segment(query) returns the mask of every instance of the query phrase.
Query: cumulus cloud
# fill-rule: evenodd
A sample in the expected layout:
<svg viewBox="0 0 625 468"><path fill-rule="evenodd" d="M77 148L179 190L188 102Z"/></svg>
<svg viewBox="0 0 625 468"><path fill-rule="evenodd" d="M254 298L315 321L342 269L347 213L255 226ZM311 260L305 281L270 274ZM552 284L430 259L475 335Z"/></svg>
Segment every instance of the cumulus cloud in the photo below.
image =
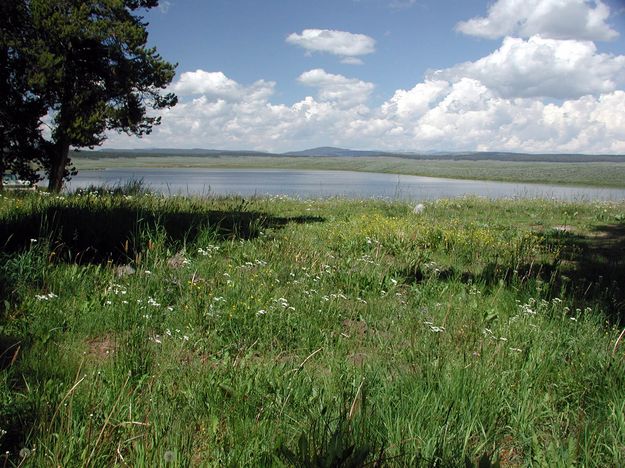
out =
<svg viewBox="0 0 625 468"><path fill-rule="evenodd" d="M616 153L625 151L625 127L618 125L625 122L625 92L620 90L597 96L586 96L557 103L546 104L539 100L523 98L507 99L498 96L477 80L464 78L444 89L442 98L434 103L417 119L408 115L395 114L387 118L395 122L395 145L399 142L409 148L417 147L435 149L527 151L532 152L560 152Z"/></svg>
<svg viewBox="0 0 625 468"><path fill-rule="evenodd" d="M322 69L314 69L303 73L298 77L298 81L305 85L318 88L318 93L319 99L323 102L332 102L341 107L347 107L365 103L369 97L374 88L374 84L356 79L348 78L342 75L328 73Z"/></svg>
<svg viewBox="0 0 625 468"><path fill-rule="evenodd" d="M536 34L555 39L608 40L616 38L619 34L606 23L610 15L610 8L600 0L498 0L490 6L486 17L477 17L458 23L456 29L464 34L493 39L508 36L529 37Z"/></svg>
<svg viewBox="0 0 625 468"><path fill-rule="evenodd" d="M206 94L215 96L232 98L238 96L241 90L239 85L235 81L230 79L222 72L209 72L199 69L193 72L184 72L172 88L174 92L182 96L198 94Z"/></svg>
<svg viewBox="0 0 625 468"><path fill-rule="evenodd" d="M272 103L275 83L261 80L249 85L238 83L220 72L194 72L190 75L182 74L172 88L193 91L183 96L176 107L161 112L163 124L141 140L111 133L108 147L193 147L279 151L323 145L392 150L495 150L545 152L625 153L625 91L617 89L546 103L534 97L505 96L492 85L482 82L483 77L452 75L445 78L428 78L409 89L395 91L392 96L379 106L371 107L368 102L375 85L361 80L327 72L321 69L313 69L301 74L298 80L301 84L315 88L317 93L289 105ZM194 80L190 78L212 76L212 80Z"/></svg>
<svg viewBox="0 0 625 468"><path fill-rule="evenodd" d="M410 90L396 90L391 99L383 104L381 109L384 115L389 116L396 116L400 118L411 118L422 115L430 109L432 103L436 102L450 86L448 82L443 80L428 80L418 84Z"/></svg>
<svg viewBox="0 0 625 468"><path fill-rule="evenodd" d="M576 98L588 94L606 93L615 90L619 81L625 82L625 56L621 55L600 54L592 42L583 41L547 39L539 36L534 36L527 40L506 37L501 47L489 55L474 62L466 62L444 70L440 70L430 73L430 79L457 81L463 77L475 79L505 97L548 97L561 99Z"/></svg>
<svg viewBox="0 0 625 468"><path fill-rule="evenodd" d="M348 124L362 118L370 112L363 103L373 88L372 84L319 70L311 70L300 75L300 82L318 90L316 99L310 96L289 106L271 103L275 83L260 80L250 85L238 83L219 72L192 73L196 76L211 76L220 78L216 83L229 83L228 89L236 89L238 93L218 93L222 86L188 86L189 78L182 75L173 85L172 89L188 89L194 91L181 99L175 107L159 112L163 120L162 125L155 127L151 134L139 139L116 134L109 135L108 147L191 147L245 149L249 148L276 151L284 151L323 140L329 144L339 144Z"/></svg>
<svg viewBox="0 0 625 468"><path fill-rule="evenodd" d="M321 29L304 29L301 34L293 33L287 37L286 42L303 48L310 52L323 52L332 54L343 58L343 63L354 64L359 64L363 62L357 57L375 52L375 40L367 35L361 34L356 34L344 31Z"/></svg>

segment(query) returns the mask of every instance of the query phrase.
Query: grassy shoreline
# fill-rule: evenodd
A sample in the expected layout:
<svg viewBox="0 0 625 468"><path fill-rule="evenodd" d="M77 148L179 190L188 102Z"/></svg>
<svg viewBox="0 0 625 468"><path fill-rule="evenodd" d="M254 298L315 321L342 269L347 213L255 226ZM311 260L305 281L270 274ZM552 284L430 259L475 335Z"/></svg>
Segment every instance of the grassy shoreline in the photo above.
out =
<svg viewBox="0 0 625 468"><path fill-rule="evenodd" d="M329 170L342 170L366 172L375 172L447 178L512 182L537 183L594 187L625 188L625 163L600 162L596 163L512 162L496 161L456 161L412 160L405 158L383 157L326 157L202 156L155 157L143 156L133 157L97 158L92 155L87 157L81 155L73 157L78 170L93 170L111 168L253 168Z"/></svg>
<svg viewBox="0 0 625 468"><path fill-rule="evenodd" d="M616 345L625 314L625 202L570 203L539 200L495 201L473 198L428 202L420 215L405 203L332 199L299 201L281 197L251 199L170 197L95 191L65 196L34 194L0 195L0 448L5 466L83 465L182 466L291 466L320 459L399 466L466 466L486 459L507 466L622 466L625 462L625 422L622 392L625 385L625 344Z"/></svg>

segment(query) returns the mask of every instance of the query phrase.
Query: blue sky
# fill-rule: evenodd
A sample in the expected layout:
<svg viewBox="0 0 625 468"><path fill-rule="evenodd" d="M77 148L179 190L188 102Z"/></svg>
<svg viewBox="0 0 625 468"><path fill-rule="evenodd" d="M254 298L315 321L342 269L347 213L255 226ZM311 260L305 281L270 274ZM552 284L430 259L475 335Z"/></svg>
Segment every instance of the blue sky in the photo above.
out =
<svg viewBox="0 0 625 468"><path fill-rule="evenodd" d="M220 70L237 82L250 83L262 77L280 83L280 98L286 103L305 97L307 91L295 81L301 73L312 68L322 68L329 72L358 76L358 78L376 83L382 96L386 96L398 88L411 86L422 78L427 69L446 67L462 61L478 58L493 49L490 41L472 40L452 31L457 22L483 12L484 2L461 0L436 1L410 7L394 7L388 0L321 0L217 1L179 0L169 7L165 15L156 10L146 18L150 23L151 41L168 60L179 62L178 72L200 69ZM291 34L308 28L330 29L365 34L376 40L376 52L363 58L363 64L355 69L353 65L343 64L329 53L317 53L307 56L302 49L288 44L285 39Z"/></svg>
<svg viewBox="0 0 625 468"><path fill-rule="evenodd" d="M323 145L392 150L497 150L554 152L565 151L625 153L625 12L625 2L617 0L501 0L493 1L463 0L317 0L313 2L305 0L169 0L146 14L151 42L167 60L179 63L172 87L181 100L175 108L163 113L163 124L143 139L111 135L107 147L191 147L285 151Z"/></svg>

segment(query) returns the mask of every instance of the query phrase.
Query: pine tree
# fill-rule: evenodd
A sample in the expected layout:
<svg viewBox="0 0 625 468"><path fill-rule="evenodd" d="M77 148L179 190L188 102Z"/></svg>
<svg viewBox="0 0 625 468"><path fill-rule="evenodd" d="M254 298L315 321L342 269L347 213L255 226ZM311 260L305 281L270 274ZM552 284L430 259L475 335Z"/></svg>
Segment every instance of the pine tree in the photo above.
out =
<svg viewBox="0 0 625 468"><path fill-rule="evenodd" d="M26 6L23 2L16 2L0 0L0 17L4 19L0 23L0 97L0 169L0 175L7 173L15 173L22 179L34 182L40 179L37 170L42 159L45 142L41 136L40 117L46 113L45 103L33 93L29 81L34 61L31 52L36 41L33 29L29 24ZM2 189L2 181L0 177L0 189Z"/></svg>
<svg viewBox="0 0 625 468"><path fill-rule="evenodd" d="M33 32L33 38L15 53L28 61L28 90L24 95L34 95L39 103L43 103L45 111L41 117L48 116L51 136L40 146L44 154L41 161L49 180L49 190L60 191L64 181L71 173L70 148L92 147L102 144L109 129L140 136L149 133L153 126L160 123L160 117L148 116L149 109L157 110L173 106L177 101L175 94L162 92L174 77L175 66L162 59L155 49L147 46L147 24L138 13L142 10L156 7L159 0L0 0L22 4L26 15L26 21Z"/></svg>

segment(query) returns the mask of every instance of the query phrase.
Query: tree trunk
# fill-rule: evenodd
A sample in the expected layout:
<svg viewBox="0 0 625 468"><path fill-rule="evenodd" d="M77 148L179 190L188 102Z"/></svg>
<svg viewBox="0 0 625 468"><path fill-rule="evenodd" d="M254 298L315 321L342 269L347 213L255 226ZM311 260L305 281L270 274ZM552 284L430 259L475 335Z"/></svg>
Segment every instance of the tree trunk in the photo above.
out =
<svg viewBox="0 0 625 468"><path fill-rule="evenodd" d="M61 139L57 144L54 150L54 153L49 173L49 177L48 190L56 193L60 192L63 186L65 170L67 163L69 152L69 142Z"/></svg>

